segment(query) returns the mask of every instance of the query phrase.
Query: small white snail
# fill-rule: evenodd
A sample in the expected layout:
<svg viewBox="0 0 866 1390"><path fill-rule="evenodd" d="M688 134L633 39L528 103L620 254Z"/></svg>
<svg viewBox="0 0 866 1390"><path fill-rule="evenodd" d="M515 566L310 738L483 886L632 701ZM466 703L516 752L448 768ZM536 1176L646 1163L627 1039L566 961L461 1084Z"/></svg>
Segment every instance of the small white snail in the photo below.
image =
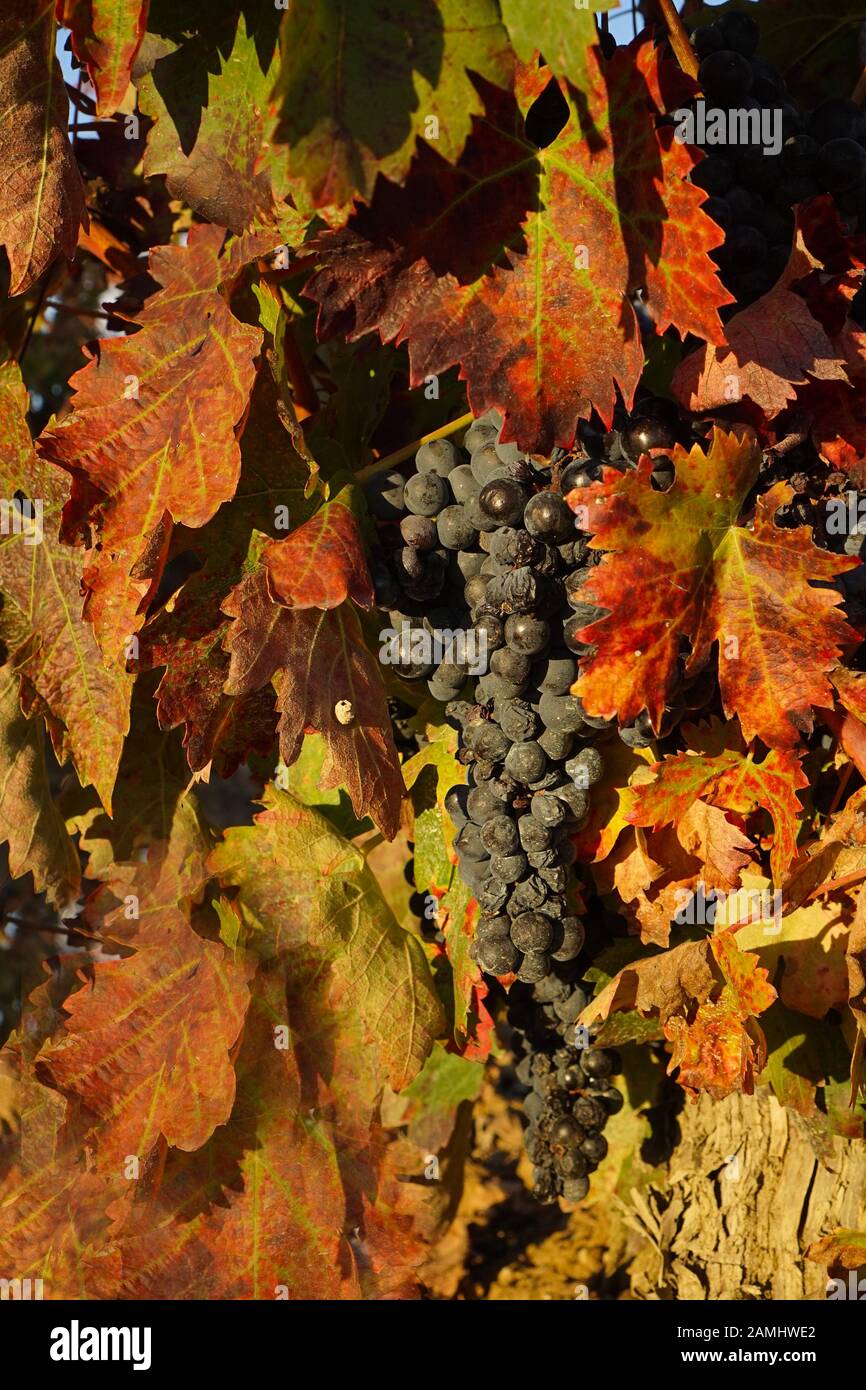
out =
<svg viewBox="0 0 866 1390"><path fill-rule="evenodd" d="M341 725L350 725L354 720L354 709L351 701L343 699L337 702L334 708L335 717Z"/></svg>

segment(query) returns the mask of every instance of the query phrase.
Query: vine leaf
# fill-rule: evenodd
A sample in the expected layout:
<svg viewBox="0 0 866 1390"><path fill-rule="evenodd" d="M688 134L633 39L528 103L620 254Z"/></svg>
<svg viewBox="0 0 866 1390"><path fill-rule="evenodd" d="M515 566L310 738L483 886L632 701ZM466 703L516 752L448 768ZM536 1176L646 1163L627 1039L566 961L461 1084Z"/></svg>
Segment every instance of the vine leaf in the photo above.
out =
<svg viewBox="0 0 866 1390"><path fill-rule="evenodd" d="M465 783L465 769L457 760L457 735L448 724L441 729L427 728L428 743L403 764L403 776L410 795L415 820L412 831L415 884L418 892L426 894L429 907L435 902L436 920L443 938L433 949L434 973L448 1013L451 1044L464 1057L485 1060L489 1053L492 1039L492 1021L485 1003L489 987L470 953L480 909L461 877L453 844L454 830L443 801L450 788Z"/></svg>
<svg viewBox="0 0 866 1390"><path fill-rule="evenodd" d="M849 936L850 911L847 904L830 901L810 901L770 922L758 919L756 914L736 931L737 944L741 949L754 952L776 983L781 1000L788 1008L816 1019L823 1019L831 1008L843 1010L849 998L849 982L846 967L846 946L850 950ZM766 886L766 880L760 879L758 892Z"/></svg>
<svg viewBox="0 0 866 1390"><path fill-rule="evenodd" d="M726 982L717 997L702 1001L691 1021L679 1016L668 1019L664 1026L665 1036L672 1045L669 1073L679 1068L677 1080L691 1099L697 1100L701 1090L717 1100L740 1090L752 1095L758 1077L766 1064L768 1044L755 1017L770 1007L777 997L766 972L754 954L741 950L728 933L712 937L709 946Z"/></svg>
<svg viewBox="0 0 866 1390"><path fill-rule="evenodd" d="M404 189L380 179L370 207L358 209L345 228L323 233L308 245L320 264L305 290L319 305L319 334L346 332L353 339L375 330L384 341L408 341L413 387L459 361L475 414L495 406L505 414L504 437L540 453L572 442L578 417L589 415L591 402L607 422L612 418L617 386L630 406L645 359L632 301L639 289L660 333L670 326L712 342L723 340L717 309L729 300L707 255L722 235L702 209L703 193L686 180L694 160L669 128L655 129L662 108L658 56L649 43L637 42L603 65L597 50L589 49L586 99L560 83L570 113L566 126L549 146L539 150L525 137L523 112L516 98L481 82L486 107L456 168L423 145ZM518 72L517 90L524 109L538 97L545 77L531 66Z"/></svg>
<svg viewBox="0 0 866 1390"><path fill-rule="evenodd" d="M587 51L598 40L594 10L574 6L546 7L540 8L530 0L501 0L502 16L516 53L522 61L529 62L539 49L550 71L560 77L566 77L575 88L582 88L588 80ZM615 8L616 0L601 0L597 13Z"/></svg>
<svg viewBox="0 0 866 1390"><path fill-rule="evenodd" d="M93 1134L99 1165L109 1171L120 1171L131 1153L144 1164L160 1139L184 1150L198 1149L230 1117L236 1083L230 1053L242 1027L249 998L250 967L231 957L222 944L204 940L194 932L179 908L152 915L135 936L135 953L122 960L95 963L92 987L83 987L64 1001L67 1020L64 1036L46 1046L39 1055L39 1073L63 1093L78 1098L97 1119Z"/></svg>
<svg viewBox="0 0 866 1390"><path fill-rule="evenodd" d="M756 1079L766 1063L766 1046L761 1032L742 1017L730 990L727 986L717 1001L706 1001L700 1005L691 1023L679 1016L669 1019L664 1028L665 1036L672 1045L668 1072L678 1071L677 1081L693 1101L703 1090L717 1101L739 1090L753 1094Z"/></svg>
<svg viewBox="0 0 866 1390"><path fill-rule="evenodd" d="M373 608L375 599L358 524L352 509L354 488L347 487L286 538L272 543L265 548L264 557L269 592L274 601L296 609L310 608L333 609L349 598L364 608Z"/></svg>
<svg viewBox="0 0 866 1390"><path fill-rule="evenodd" d="M745 755L736 749L727 749L713 757L688 747L684 752L666 757L653 768L654 780L634 788L633 807L627 817L633 824L655 828L668 824L679 825L698 800L727 811L747 816L760 807L766 810L773 821L775 832L771 860L774 880L779 884L795 856L798 825L804 813L795 793L809 784L797 754L788 750L771 750L759 764L751 752Z"/></svg>
<svg viewBox="0 0 866 1390"><path fill-rule="evenodd" d="M4 536L0 548L0 585L6 602L0 615L0 630L12 664L24 681L27 709L37 700L50 715L49 727L60 762L71 756L81 783L94 785L106 809L110 811L112 790L129 721L130 677L116 668L106 669L91 628L81 617L80 566L82 553L57 539L68 488L63 473L36 458L26 420L27 396L17 366L5 363L0 369L0 489L6 500L20 493L31 503L32 526L26 523L27 512L21 509L21 527Z"/></svg>
<svg viewBox="0 0 866 1390"><path fill-rule="evenodd" d="M80 227L88 225L84 186L67 137L68 102L59 65L55 57L56 25L51 3L33 4L31 0L7 0L0 16L0 163L4 171L0 204L0 245L5 247L11 271L10 294L21 294L33 285L61 252L70 260L75 253Z"/></svg>
<svg viewBox="0 0 866 1390"><path fill-rule="evenodd" d="M755 1017L767 1010L778 997L756 955L739 949L730 930L695 942L690 942L625 966L586 1008L580 1018L587 1025L622 1009L636 1009L640 1014L658 1016L672 1049L669 1072L679 1068L679 1082L694 1100L701 1089L718 1099L740 1088L750 1093L766 1059L766 1042Z"/></svg>
<svg viewBox="0 0 866 1390"><path fill-rule="evenodd" d="M71 29L73 49L78 60L86 65L89 78L96 92L97 116L103 119L114 115L123 101L130 83L131 70L146 30L150 0L58 0L58 21Z"/></svg>
<svg viewBox="0 0 866 1390"><path fill-rule="evenodd" d="M78 855L51 792L45 761L43 721L37 716L26 718L21 709L19 695L20 680L9 665L0 667L0 836L9 846L9 874L14 880L31 871L36 892L45 892L50 903L62 912L72 906L78 895L81 877Z"/></svg>
<svg viewBox="0 0 866 1390"><path fill-rule="evenodd" d="M711 410L748 397L769 420L781 413L810 381L850 383L837 332L830 332L833 316L845 318L844 275L822 280L821 299L806 300L816 272L836 271L851 264L852 252L862 251L862 239L846 238L831 199L826 196L798 209L793 243L787 266L775 285L752 304L734 315L725 326L725 342L698 348L678 365L670 389L686 410L697 412Z"/></svg>
<svg viewBox="0 0 866 1390"><path fill-rule="evenodd" d="M149 618L140 636L140 667L165 667L157 692L158 717L163 728L184 727L184 744L191 769L199 773L213 761L222 775L229 775L250 752L271 753L276 731L273 691L269 687L244 696L229 695L224 690L229 671L229 657L223 646L230 622L220 608L230 589L244 577L252 531L273 529L278 518L292 525L303 525L316 503L304 496L311 469L297 452L278 415L276 384L268 368L259 368L240 440L241 472L234 498L206 526L189 533L183 539L202 563L167 606Z"/></svg>
<svg viewBox="0 0 866 1390"><path fill-rule="evenodd" d="M673 450L676 478L668 492L656 492L651 485L652 460L645 456L635 471L622 475L608 468L601 482L573 492L569 499L585 529L592 532L591 548L608 551L584 588L589 599L610 613L582 630L581 640L599 644L599 651L584 662L576 689L590 713L632 721L645 707L658 728L675 674L682 638L692 643L685 674L702 668L714 642L719 642L719 677L725 713L738 716L747 743L758 735L771 748L790 748L812 728L812 706L833 706L828 673L837 663L842 649L857 639L841 612L841 596L831 588L811 588L812 582L827 584L852 565L850 558L828 554L813 544L808 527L785 531L774 526L773 516L791 490L778 483L759 499L753 521L742 527L736 521L759 470L760 452L754 440L714 428L710 450Z"/></svg>
<svg viewBox="0 0 866 1390"><path fill-rule="evenodd" d="M288 7L281 32L282 66L272 95L276 113L274 140L288 146L289 176L302 180L314 205L333 221L344 221L357 194L369 201L379 173L399 183L406 177L419 136L434 140L443 160L453 162L459 157L469 134L471 121L482 109L470 72L504 88L511 82L513 59L495 0L441 0L435 5L418 5L412 0L358 6L353 0L312 0L305 8Z"/></svg>
<svg viewBox="0 0 866 1390"><path fill-rule="evenodd" d="M230 695L250 695L278 676L280 758L288 768L299 756L305 730L311 728L322 734L329 750L321 784L326 790L343 784L349 793L357 817L369 814L386 837L391 839L399 827L403 783L378 663L365 643L358 616L350 601L328 610L288 608L271 600L265 568L251 566L251 573L226 597L222 611L233 619L225 640L231 659L226 691Z"/></svg>
<svg viewBox="0 0 866 1390"><path fill-rule="evenodd" d="M137 66L136 80L141 111L152 120L143 157L146 175L165 174L169 191L205 219L236 232L273 221L276 212L269 170L262 158L268 97L279 70L278 38L279 12L270 0L252 0L234 24L208 17L208 32L160 37L149 34Z"/></svg>
<svg viewBox="0 0 866 1390"><path fill-rule="evenodd" d="M318 1009L333 1011L336 1021L348 1015L359 1048L368 1052L377 1090L385 1081L398 1092L419 1072L441 1025L441 1011L420 941L398 925L359 849L339 834L325 817L269 786L253 827L231 827L209 859L210 868L224 884L237 888L240 915L250 934L248 943L265 959L308 948L315 956L320 979Z"/></svg>
<svg viewBox="0 0 866 1390"><path fill-rule="evenodd" d="M802 298L780 284L731 318L726 326L726 344L700 347L677 367L672 383L672 392L688 412L710 411L747 397L770 419L782 412L797 397L797 388L806 385L810 379L848 382L847 373L830 338Z"/></svg>
<svg viewBox="0 0 866 1390"><path fill-rule="evenodd" d="M186 246L162 246L151 253L149 269L162 288L149 299L139 318L139 333L101 342L97 357L71 379L76 392L70 417L44 432L39 443L44 455L69 470L75 480L68 526L101 525L101 549L90 556L82 578L88 592L85 611L109 660L126 660L128 639L142 622L140 610L155 587L165 561L172 522L201 527L236 490L241 456L234 430L247 407L262 333L235 319L218 289L222 271L219 255L223 233L216 227L194 226Z"/></svg>
<svg viewBox="0 0 866 1390"><path fill-rule="evenodd" d="M847 1228L838 1228L830 1234L811 1244L806 1251L807 1258L828 1268L840 1265L847 1270L857 1270L866 1264L866 1233Z"/></svg>

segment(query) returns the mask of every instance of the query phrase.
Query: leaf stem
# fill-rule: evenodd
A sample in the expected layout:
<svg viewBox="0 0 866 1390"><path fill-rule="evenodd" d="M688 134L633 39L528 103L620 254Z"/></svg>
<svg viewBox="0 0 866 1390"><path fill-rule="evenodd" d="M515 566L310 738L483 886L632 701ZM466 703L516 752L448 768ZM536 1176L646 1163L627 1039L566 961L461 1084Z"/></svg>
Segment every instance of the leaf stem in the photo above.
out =
<svg viewBox="0 0 866 1390"><path fill-rule="evenodd" d="M354 474L357 480L364 481L403 462L419 449L423 444L446 437L472 422L474 414L470 411L457 419L417 439Z"/></svg>
<svg viewBox="0 0 866 1390"><path fill-rule="evenodd" d="M658 0L668 31L671 44L681 69L696 80L698 75L699 63L686 30L672 0Z"/></svg>
<svg viewBox="0 0 866 1390"><path fill-rule="evenodd" d="M836 811L846 789L854 769L854 762L849 762L843 770L839 778L835 792L827 812L828 819Z"/></svg>
<svg viewBox="0 0 866 1390"><path fill-rule="evenodd" d="M822 894L831 892L848 887L866 877L866 869L861 869L835 879L828 879L814 888L807 896L807 900L811 900Z"/></svg>

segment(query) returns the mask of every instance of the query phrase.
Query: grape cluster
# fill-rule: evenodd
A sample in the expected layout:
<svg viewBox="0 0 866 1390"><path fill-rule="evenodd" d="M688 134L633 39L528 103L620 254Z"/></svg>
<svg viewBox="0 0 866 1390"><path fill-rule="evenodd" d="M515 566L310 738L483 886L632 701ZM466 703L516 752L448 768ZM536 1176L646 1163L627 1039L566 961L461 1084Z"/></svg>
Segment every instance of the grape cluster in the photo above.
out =
<svg viewBox="0 0 866 1390"><path fill-rule="evenodd" d="M480 905L473 954L485 973L512 978L510 1022L527 1051L522 1077L533 1088L526 1101L536 1192L543 1198L583 1196L589 1172L605 1153L600 1130L607 1112L599 1094L610 1089L612 1109L620 1096L611 1089L609 1054L567 1045L588 998L580 985L585 928L573 909L573 832L587 816L591 789L603 773L603 755L597 744L615 733L616 721L590 716L571 689L577 678L577 657L591 650L577 634L601 614L581 590L598 557L579 533L563 494L594 481L613 453L626 464L646 448L675 441L658 413L637 416L626 431L596 436L588 429L577 457L539 463L500 441L501 420L492 413L469 426L462 451L449 440L431 441L418 450L413 475L381 474L367 490L371 509L382 521L383 549L373 570L379 604L387 606L393 630L409 635L396 669L407 679L423 681L460 733L460 759L467 767L467 783L449 790L445 806L455 826L461 876ZM471 634L471 653L446 651L433 661L428 640L441 631ZM645 715L619 735L638 747L653 737Z"/></svg>
<svg viewBox="0 0 866 1390"><path fill-rule="evenodd" d="M582 1049L563 1045L553 1048L528 1051L517 1067L518 1080L530 1089L523 1106L529 1124L525 1137L527 1154L535 1168L535 1192L541 1200L552 1200L560 1193L567 1201L581 1201L589 1189L588 1174L607 1154L607 1144L602 1132L608 1118L622 1108L623 1096L612 1084L611 1075L618 1069L619 1061L615 1052L594 1047Z"/></svg>
<svg viewBox="0 0 866 1390"><path fill-rule="evenodd" d="M714 255L723 280L738 302L727 312L735 312L772 288L788 261L794 226L793 207L823 193L831 194L850 231L866 226L866 114L853 102L840 98L827 99L810 114L802 113L791 99L782 76L758 54L759 28L752 16L733 11L695 30L691 38L700 61L698 81L708 110L766 113L781 124L782 147L775 153L765 153L762 143L718 144L699 140L707 155L693 171L691 180L709 193L703 208L724 231L726 240Z"/></svg>

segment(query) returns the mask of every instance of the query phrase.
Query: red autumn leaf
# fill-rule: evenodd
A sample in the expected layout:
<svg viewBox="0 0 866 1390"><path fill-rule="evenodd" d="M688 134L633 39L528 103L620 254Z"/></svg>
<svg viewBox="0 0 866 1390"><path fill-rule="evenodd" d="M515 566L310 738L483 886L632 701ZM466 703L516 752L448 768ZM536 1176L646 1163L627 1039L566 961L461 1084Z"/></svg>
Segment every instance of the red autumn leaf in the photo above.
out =
<svg viewBox="0 0 866 1390"><path fill-rule="evenodd" d="M866 1233L847 1228L837 1228L834 1232L811 1244L806 1251L807 1258L827 1267L840 1266L849 1270L856 1270L866 1265Z"/></svg>
<svg viewBox="0 0 866 1390"><path fill-rule="evenodd" d="M287 767L298 758L305 729L310 728L322 733L329 751L322 778L323 789L344 785L359 818L369 814L388 839L398 831L403 784L378 662L364 642L358 616L349 601L332 610L290 609L270 599L264 567L257 569L230 593L222 608L233 620L225 641L231 660L226 693L247 696L278 676L280 754Z"/></svg>
<svg viewBox="0 0 866 1390"><path fill-rule="evenodd" d="M773 515L790 490L778 483L759 499L752 523L737 525L740 509L756 478L761 454L754 443L715 428L709 453L677 447L672 454L677 477L668 491L655 491L651 485L652 460L646 457L626 475L606 468L603 481L573 492L569 499L597 550L608 551L583 588L588 599L610 613L581 631L582 640L599 644L598 653L584 660L576 689L591 714L631 721L646 707L657 728L674 681L682 638L692 643L686 674L705 665L713 642L719 642L719 676L725 713L738 716L747 742L758 735L771 747L792 747L812 726L811 706L828 706L832 697L827 675L855 634L842 617L840 595L832 589L810 587L853 567L851 559L821 550L812 543L808 529L784 530L773 526Z"/></svg>
<svg viewBox="0 0 866 1390"><path fill-rule="evenodd" d="M230 589L243 578L251 531L272 528L278 515L292 524L304 523L316 504L304 495L311 468L297 453L277 411L277 391L271 372L264 367L257 375L241 438L241 476L230 507L222 509L210 523L185 537L186 545L202 559L202 567L191 575L168 607L158 611L146 624L140 636L140 666L165 668L157 693L158 716L164 729L184 725L184 744L192 771L200 771L213 760L226 776L253 750L266 755L273 748L276 726L273 691L268 687L243 696L225 693L230 661L223 644L230 623L220 607Z"/></svg>
<svg viewBox="0 0 866 1390"><path fill-rule="evenodd" d="M357 520L351 509L352 489L346 488L332 500L324 504L317 513L283 540L273 542L265 548L264 561L268 579L268 590L275 602L299 609L315 607L321 609L335 608L349 598L364 608L373 608L375 600Z"/></svg>
<svg viewBox="0 0 866 1390"><path fill-rule="evenodd" d="M0 614L0 628L13 668L34 690L51 717L49 725L60 761L72 757L81 782L94 785L106 809L110 810L112 790L129 721L130 678L116 667L107 670L91 629L81 616L80 571L82 552L58 540L62 510L67 498L68 482L61 471L37 459L26 422L27 395L17 365L0 366L0 491L6 500L21 494L30 502L32 525L26 525L27 511L22 511L20 528L3 538L0 584L4 601Z"/></svg>
<svg viewBox="0 0 866 1390"><path fill-rule="evenodd" d="M724 407L748 397L769 420L784 410L810 380L848 382L848 374L829 330L803 296L808 289L798 283L815 271L827 272L831 263L851 265L850 250L830 198L822 198L819 208L799 208L792 252L787 267L773 288L727 321L724 342L699 348L682 361L673 376L672 391L686 410L699 412ZM844 316L845 298L837 292Z"/></svg>
<svg viewBox="0 0 866 1390"><path fill-rule="evenodd" d="M742 1019L727 989L718 1001L701 1003L691 1023L679 1016L670 1019L664 1026L665 1037L672 1045L668 1073L678 1070L677 1080L692 1100L697 1100L702 1090L718 1101L737 1091L753 1094L756 1079L765 1065L766 1047L761 1030Z"/></svg>
<svg viewBox="0 0 866 1390"><path fill-rule="evenodd" d="M679 1082L695 1098L704 1089L718 1099L740 1088L750 1092L766 1058L766 1042L755 1018L773 1003L777 995L756 955L739 949L730 930L702 940L690 942L624 967L584 1011L580 1020L588 1026L618 1010L633 1009L644 1015L657 1015L673 1048L669 1071L680 1068Z"/></svg>
<svg viewBox="0 0 866 1390"><path fill-rule="evenodd" d="M122 103L130 82L131 70L147 26L149 0L58 0L57 21L71 30L73 49L79 61L86 65L89 78L96 91L97 115L102 118L112 116Z"/></svg>
<svg viewBox="0 0 866 1390"><path fill-rule="evenodd" d="M773 822L775 831L771 860L774 880L779 883L795 857L798 826L804 811L795 793L809 784L797 754L787 750L771 750L759 764L753 756L730 748L714 756L688 750L664 758L654 766L655 780L633 788L633 807L627 817L633 824L655 828L668 824L678 825L699 799L714 807L748 816L759 807L767 810Z"/></svg>
<svg viewBox="0 0 866 1390"><path fill-rule="evenodd" d="M404 189L380 178L369 209L358 209L344 230L322 234L312 246L320 265L305 291L320 304L319 332L347 331L354 339L376 329L384 341L408 341L413 386L459 361L475 413L495 405L505 414L505 434L533 451L572 442L578 417L589 414L589 400L607 421L612 417L617 385L630 405L645 360L632 298L639 289L660 333L670 326L714 342L722 339L717 309L728 301L707 255L721 234L701 208L704 194L686 180L694 160L669 127L656 129L660 98L657 50L638 41L603 64L595 48L588 53L589 82L580 100L562 83L570 119L552 144L538 151L525 137L522 114L512 96L483 84L487 118L475 120L472 137L456 168L424 146ZM518 91L528 105L544 83L536 69L525 69L518 76Z"/></svg>
<svg viewBox="0 0 866 1390"><path fill-rule="evenodd" d="M800 296L779 285L730 319L726 327L726 344L698 349L678 366L672 384L673 393L686 410L697 412L712 410L747 398L754 402L769 420L785 409L797 397L797 388L806 385L810 379L848 381L847 374L833 343Z"/></svg>
<svg viewBox="0 0 866 1390"><path fill-rule="evenodd" d="M39 1071L63 1093L78 1098L97 1119L94 1137L98 1164L106 1170L119 1171L129 1155L136 1155L143 1165L162 1136L169 1145L190 1151L199 1148L230 1115L236 1090L230 1051L240 1033L248 1001L249 968L229 954L222 944L204 940L192 930L179 908L150 916L136 936L131 957L93 965L93 980L64 1001L67 1020L64 1036L39 1053Z"/></svg>
<svg viewBox="0 0 866 1390"><path fill-rule="evenodd" d="M4 170L0 198L0 246L5 247L11 271L10 294L26 292L60 253L71 259L76 249L80 226L87 226L84 186L67 137L68 102L55 50L57 31L51 1L5 0L0 18L0 166Z"/></svg>
<svg viewBox="0 0 866 1390"><path fill-rule="evenodd" d="M44 433L39 443L45 455L71 472L76 481L69 525L100 524L102 549L92 554L82 577L89 592L86 612L110 661L125 659L124 645L141 622L139 611L161 570L158 560L146 565L147 575L137 576L160 528L175 522L199 528L234 494L241 465L235 427L245 411L254 379L254 361L261 339L260 331L236 320L218 289L223 270L218 258L223 234L218 228L195 226L186 246L164 246L151 253L150 269L163 287L149 299L139 318L140 331L130 337L102 341L97 358L71 378L76 391L71 416Z"/></svg>
<svg viewBox="0 0 866 1390"><path fill-rule="evenodd" d="M838 468L847 474L855 488L866 489L866 390L863 382L858 382L854 389L835 391L826 390L812 400L814 415L812 438L821 456L834 468Z"/></svg>
<svg viewBox="0 0 866 1390"><path fill-rule="evenodd" d="M681 1017L669 1019L664 1026L665 1035L673 1044L669 1071L679 1068L678 1082L695 1100L702 1089L717 1100L737 1090L753 1093L757 1075L763 1070L767 1053L765 1037L754 1019L776 1000L776 990L769 984L767 971L760 965L756 955L739 949L729 931L710 938L709 946L726 982L718 998L702 1001L691 1022Z"/></svg>

